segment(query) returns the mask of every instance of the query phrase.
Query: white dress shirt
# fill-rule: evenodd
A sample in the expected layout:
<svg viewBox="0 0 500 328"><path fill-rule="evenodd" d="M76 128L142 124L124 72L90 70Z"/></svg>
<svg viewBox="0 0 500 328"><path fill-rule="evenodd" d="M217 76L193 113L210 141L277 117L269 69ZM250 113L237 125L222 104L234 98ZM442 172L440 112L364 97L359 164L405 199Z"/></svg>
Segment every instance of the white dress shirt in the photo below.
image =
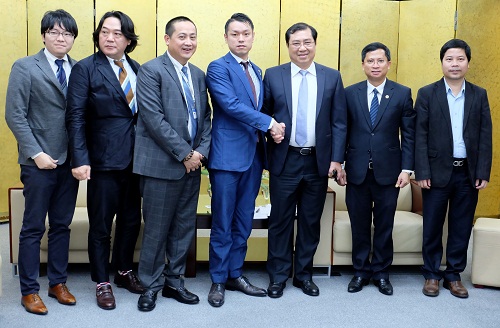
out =
<svg viewBox="0 0 500 328"><path fill-rule="evenodd" d="M314 61L308 69L307 67L308 74L306 75L308 88L307 120L307 142L302 146L298 145L295 140L296 126L300 123L296 123L298 102L298 97L300 85L303 77L300 73L302 69L292 62L291 65L292 98L292 126L290 140L290 146L297 147L315 147L316 138L315 135L316 117L317 95L317 77Z"/></svg>

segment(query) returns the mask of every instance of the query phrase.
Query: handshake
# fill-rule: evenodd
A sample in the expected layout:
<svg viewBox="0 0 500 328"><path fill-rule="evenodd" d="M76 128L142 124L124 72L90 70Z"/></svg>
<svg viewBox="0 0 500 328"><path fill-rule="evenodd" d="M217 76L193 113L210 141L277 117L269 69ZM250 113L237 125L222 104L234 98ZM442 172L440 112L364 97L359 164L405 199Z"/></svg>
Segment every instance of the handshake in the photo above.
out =
<svg viewBox="0 0 500 328"><path fill-rule="evenodd" d="M275 143L279 143L284 139L285 133L285 127L286 127L284 123L280 123L276 122L273 118L272 125L272 126L270 129L270 133Z"/></svg>

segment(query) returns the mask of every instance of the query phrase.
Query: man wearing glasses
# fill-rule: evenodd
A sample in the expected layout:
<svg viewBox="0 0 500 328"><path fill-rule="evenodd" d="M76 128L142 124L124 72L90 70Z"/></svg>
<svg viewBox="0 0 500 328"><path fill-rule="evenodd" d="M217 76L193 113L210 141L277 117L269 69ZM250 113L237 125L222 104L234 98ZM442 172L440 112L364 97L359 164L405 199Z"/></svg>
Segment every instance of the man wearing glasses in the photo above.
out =
<svg viewBox="0 0 500 328"><path fill-rule="evenodd" d="M41 34L45 48L34 55L17 60L12 67L7 92L5 118L17 141L19 153L18 162L21 167L21 180L24 185L25 207L22 227L19 238L19 274L22 297L21 303L29 313L45 315L49 312L38 294L40 286L38 282L40 259L40 241L45 232L46 214L49 220L47 277L49 282L48 296L56 298L60 304L71 305L76 304L76 300L66 286L70 231L69 226L73 217L79 181L73 178L69 162L67 133L65 126L66 97L67 85L75 61L68 56L78 32L76 21L70 14L63 10L48 11L43 17L41 23Z"/></svg>
<svg viewBox="0 0 500 328"><path fill-rule="evenodd" d="M142 293L143 289L137 277L132 271L133 255L141 223L141 204L138 176L132 173L132 161L133 157L137 111L135 96L136 74L140 65L127 55L136 48L138 37L134 31L134 25L130 17L119 11L112 11L104 14L93 34L93 41L99 51L75 65L68 92L68 101L67 124L72 158L73 176L79 180L88 180L87 203L89 222L88 248L92 280L97 283L96 290L97 305L104 310L115 309L115 300L110 283L109 274L110 238L113 219L116 215L116 225L113 249L112 264L117 271L114 280L115 284L133 293Z"/></svg>

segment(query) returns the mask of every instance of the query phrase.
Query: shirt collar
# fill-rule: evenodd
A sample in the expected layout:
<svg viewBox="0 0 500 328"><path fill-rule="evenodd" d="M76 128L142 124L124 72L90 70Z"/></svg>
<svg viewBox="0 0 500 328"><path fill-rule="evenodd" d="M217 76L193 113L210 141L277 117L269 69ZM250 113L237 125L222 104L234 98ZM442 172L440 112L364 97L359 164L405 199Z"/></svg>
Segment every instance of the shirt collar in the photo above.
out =
<svg viewBox="0 0 500 328"><path fill-rule="evenodd" d="M189 67L187 62L186 65L183 66L181 63L180 63L174 58L169 54L168 50L167 49L167 54L175 68L179 71L181 71L184 66L187 68L189 72Z"/></svg>
<svg viewBox="0 0 500 328"><path fill-rule="evenodd" d="M384 80L381 84L376 87L374 86L367 80L367 93L370 94L372 93L375 88L377 89L378 93L382 94L386 83L387 81L387 79L384 79Z"/></svg>
<svg viewBox="0 0 500 328"><path fill-rule="evenodd" d="M447 94L450 93L453 95L451 88L448 83L447 83L445 78L443 78L444 83ZM461 91L457 97L465 93L465 78L464 80L461 87Z"/></svg>
<svg viewBox="0 0 500 328"><path fill-rule="evenodd" d="M291 76L293 77L298 74L301 74L299 73L302 69L295 64L296 63L291 62ZM310 74L314 76L316 76L316 71L315 64L313 61L310 66L305 70Z"/></svg>
<svg viewBox="0 0 500 328"><path fill-rule="evenodd" d="M229 52L234 59L240 64L242 62L248 62L251 66L251 62L250 59L246 60L243 59L237 56L230 51L231 52Z"/></svg>
<svg viewBox="0 0 500 328"><path fill-rule="evenodd" d="M116 60L110 57L106 56L106 57L111 65L115 65L114 62ZM121 61L123 62L126 61L125 53L120 60Z"/></svg>
<svg viewBox="0 0 500 328"><path fill-rule="evenodd" d="M45 48L44 51L44 53L46 57L51 63L55 63L55 59L56 60L61 58L58 58L51 53ZM68 61L68 57L66 53L62 59L66 61Z"/></svg>

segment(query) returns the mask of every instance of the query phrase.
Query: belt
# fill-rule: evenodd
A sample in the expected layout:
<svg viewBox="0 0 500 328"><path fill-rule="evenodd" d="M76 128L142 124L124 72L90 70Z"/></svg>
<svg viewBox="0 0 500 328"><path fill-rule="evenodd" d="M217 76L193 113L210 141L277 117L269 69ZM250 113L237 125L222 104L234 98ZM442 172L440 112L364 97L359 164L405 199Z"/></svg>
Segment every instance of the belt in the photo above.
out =
<svg viewBox="0 0 500 328"><path fill-rule="evenodd" d="M453 166L456 167L461 167L465 165L466 163L466 158L454 158L453 161Z"/></svg>
<svg viewBox="0 0 500 328"><path fill-rule="evenodd" d="M304 148L299 147L295 147L289 146L289 150L299 153L300 155L307 156L315 154L315 147L302 147Z"/></svg>

